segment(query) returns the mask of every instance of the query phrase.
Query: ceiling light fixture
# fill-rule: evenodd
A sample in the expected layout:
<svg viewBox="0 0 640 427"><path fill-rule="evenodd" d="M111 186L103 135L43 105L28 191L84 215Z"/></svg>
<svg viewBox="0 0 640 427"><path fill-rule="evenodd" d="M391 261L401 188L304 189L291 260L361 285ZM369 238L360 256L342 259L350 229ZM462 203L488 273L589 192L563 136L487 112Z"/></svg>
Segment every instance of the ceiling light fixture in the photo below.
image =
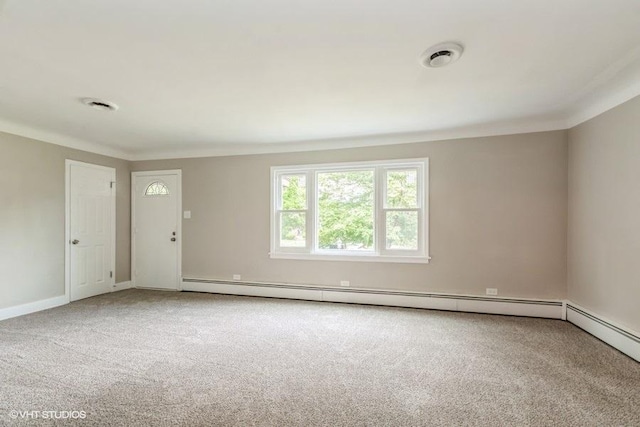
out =
<svg viewBox="0 0 640 427"><path fill-rule="evenodd" d="M118 105L110 102L99 99L93 98L84 98L80 100L84 104L94 109L105 111L115 111L119 109Z"/></svg>
<svg viewBox="0 0 640 427"><path fill-rule="evenodd" d="M448 42L446 43L438 44L426 50L420 57L420 64L427 68L439 68L451 64L459 59L463 51L463 47L456 43Z"/></svg>

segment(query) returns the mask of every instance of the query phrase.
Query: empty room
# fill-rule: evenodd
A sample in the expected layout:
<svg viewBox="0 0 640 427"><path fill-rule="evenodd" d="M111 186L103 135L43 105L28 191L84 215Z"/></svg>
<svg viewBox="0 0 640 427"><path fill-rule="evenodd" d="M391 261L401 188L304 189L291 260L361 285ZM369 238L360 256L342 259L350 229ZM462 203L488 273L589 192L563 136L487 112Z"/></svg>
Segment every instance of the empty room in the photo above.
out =
<svg viewBox="0 0 640 427"><path fill-rule="evenodd" d="M217 426L640 426L640 3L636 0L403 0L397 1L189 0L0 0L0 425Z"/></svg>

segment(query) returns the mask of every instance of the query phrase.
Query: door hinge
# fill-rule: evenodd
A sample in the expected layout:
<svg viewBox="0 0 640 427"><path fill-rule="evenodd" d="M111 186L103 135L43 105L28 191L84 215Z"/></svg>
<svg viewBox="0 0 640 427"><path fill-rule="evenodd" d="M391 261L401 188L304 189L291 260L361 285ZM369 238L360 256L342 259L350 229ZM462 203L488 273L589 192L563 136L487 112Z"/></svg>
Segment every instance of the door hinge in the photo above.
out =
<svg viewBox="0 0 640 427"><path fill-rule="evenodd" d="M110 271L110 278L113 278L113 271Z"/></svg>

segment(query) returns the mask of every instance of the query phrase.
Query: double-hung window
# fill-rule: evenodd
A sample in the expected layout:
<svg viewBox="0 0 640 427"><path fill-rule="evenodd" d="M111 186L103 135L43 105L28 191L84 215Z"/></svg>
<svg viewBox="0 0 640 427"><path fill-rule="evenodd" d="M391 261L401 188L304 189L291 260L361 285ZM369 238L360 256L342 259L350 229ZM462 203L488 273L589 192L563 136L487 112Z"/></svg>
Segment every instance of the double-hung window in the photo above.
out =
<svg viewBox="0 0 640 427"><path fill-rule="evenodd" d="M272 189L271 236L271 258L375 261L404 262L428 262L428 159L385 161L272 167L271 172Z"/></svg>

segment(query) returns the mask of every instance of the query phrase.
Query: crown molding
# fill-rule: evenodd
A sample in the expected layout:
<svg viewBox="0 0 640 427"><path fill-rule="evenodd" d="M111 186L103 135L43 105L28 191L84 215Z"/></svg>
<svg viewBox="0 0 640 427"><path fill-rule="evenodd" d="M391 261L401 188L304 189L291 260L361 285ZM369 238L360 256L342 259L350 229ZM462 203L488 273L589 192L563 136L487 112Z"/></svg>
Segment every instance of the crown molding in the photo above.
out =
<svg viewBox="0 0 640 427"><path fill-rule="evenodd" d="M603 97L574 113L567 121L567 128L569 129L579 125L608 111L640 95L640 78L631 85L617 91L609 93Z"/></svg>
<svg viewBox="0 0 640 427"><path fill-rule="evenodd" d="M228 144L205 148L185 148L170 150L153 150L130 152L118 149L94 142L46 131L0 119L0 131L65 147L130 161L164 160L171 159L268 154L368 147L471 138L511 135L570 129L620 105L640 95L640 77L621 89L608 91L605 96L601 97L579 109L567 119L528 121L521 119L517 121L475 125L458 128L432 131L375 135L278 143L252 144Z"/></svg>
<svg viewBox="0 0 640 427"><path fill-rule="evenodd" d="M437 131L375 135L347 138L341 138L269 144L249 144L227 145L214 148L198 148L174 150L140 152L133 154L131 160L136 161L159 160L186 158L214 157L312 151L380 146L470 138L475 138L563 130L567 128L565 120L551 120L534 123L476 125L454 129Z"/></svg>
<svg viewBox="0 0 640 427"><path fill-rule="evenodd" d="M569 115L567 122L567 128L572 128L612 109L640 95L640 46L632 50L626 55L611 64L595 76L569 101L567 108Z"/></svg>
<svg viewBox="0 0 640 427"><path fill-rule="evenodd" d="M35 128L0 119L0 132L2 132L64 147L120 159L125 160L131 160L131 154L125 151L94 142L85 140Z"/></svg>
<svg viewBox="0 0 640 427"><path fill-rule="evenodd" d="M172 149L156 149L129 151L116 148L96 142L73 137L40 129L6 120L0 119L0 132L5 132L61 146L130 161L158 160L169 159L265 154L356 148L469 138L476 138L570 129L610 110L640 95L640 46L610 65L591 79L585 86L556 109L554 114L550 113L545 117L514 119L498 122L470 125L453 128L427 131L373 135L363 135L350 137L271 143L212 144L211 146L189 146Z"/></svg>

